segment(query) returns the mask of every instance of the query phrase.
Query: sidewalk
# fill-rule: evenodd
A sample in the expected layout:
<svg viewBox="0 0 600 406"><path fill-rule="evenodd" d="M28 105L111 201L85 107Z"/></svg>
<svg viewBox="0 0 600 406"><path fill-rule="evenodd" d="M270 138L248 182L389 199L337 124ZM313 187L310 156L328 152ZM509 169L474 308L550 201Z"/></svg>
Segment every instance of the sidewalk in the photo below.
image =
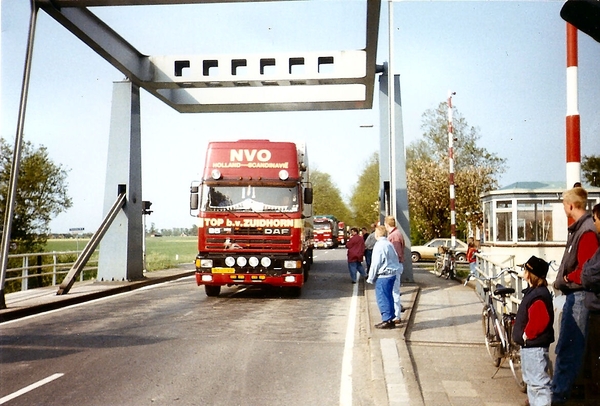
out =
<svg viewBox="0 0 600 406"><path fill-rule="evenodd" d="M413 406L474 405L514 406L523 404L527 396L518 389L508 365L502 365L498 370L493 366L485 348L481 324L482 302L470 286L465 287L457 281L439 278L429 272L426 265L414 268L414 283L404 284L401 289L403 306L407 309L402 315L402 323L399 328L392 330L367 329L370 344L372 376L376 397L383 391L388 398L374 398L375 405L409 405ZM380 320L373 287L369 284L365 293L369 311L370 327Z"/></svg>
<svg viewBox="0 0 600 406"><path fill-rule="evenodd" d="M58 286L39 288L27 291L11 293L7 294L5 298L7 309L0 310L0 323L48 311L67 306L101 298L116 294L130 291L151 285L195 274L195 269L193 265L186 265L181 267L159 271L145 272L143 280L130 282L97 282L92 280L75 283L67 295L57 295Z"/></svg>

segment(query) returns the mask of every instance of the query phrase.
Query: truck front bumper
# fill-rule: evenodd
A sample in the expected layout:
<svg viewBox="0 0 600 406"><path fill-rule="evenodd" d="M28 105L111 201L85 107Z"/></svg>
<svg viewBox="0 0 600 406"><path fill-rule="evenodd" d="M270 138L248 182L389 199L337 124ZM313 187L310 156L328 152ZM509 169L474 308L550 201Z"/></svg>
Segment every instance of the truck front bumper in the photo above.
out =
<svg viewBox="0 0 600 406"><path fill-rule="evenodd" d="M197 285L212 285L216 286L233 285L261 285L280 286L301 287L304 283L304 277L302 273L298 274L269 275L263 274L244 274L230 273L208 272L204 272L197 270L195 274Z"/></svg>

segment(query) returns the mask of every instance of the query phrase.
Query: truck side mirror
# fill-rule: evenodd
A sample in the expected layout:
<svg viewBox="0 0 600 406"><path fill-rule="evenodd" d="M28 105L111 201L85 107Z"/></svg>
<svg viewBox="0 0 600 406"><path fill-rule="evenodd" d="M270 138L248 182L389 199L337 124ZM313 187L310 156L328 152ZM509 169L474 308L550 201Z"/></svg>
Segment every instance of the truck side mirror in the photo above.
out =
<svg viewBox="0 0 600 406"><path fill-rule="evenodd" d="M561 9L560 15L564 20L590 36L597 41L600 42L600 2L597 0L567 0Z"/></svg>
<svg viewBox="0 0 600 406"><path fill-rule="evenodd" d="M190 210L198 210L199 204L199 197L198 193L199 189L198 186L195 185L190 187Z"/></svg>
<svg viewBox="0 0 600 406"><path fill-rule="evenodd" d="M311 188L308 188L304 189L304 203L307 204L312 204L313 200L313 189Z"/></svg>

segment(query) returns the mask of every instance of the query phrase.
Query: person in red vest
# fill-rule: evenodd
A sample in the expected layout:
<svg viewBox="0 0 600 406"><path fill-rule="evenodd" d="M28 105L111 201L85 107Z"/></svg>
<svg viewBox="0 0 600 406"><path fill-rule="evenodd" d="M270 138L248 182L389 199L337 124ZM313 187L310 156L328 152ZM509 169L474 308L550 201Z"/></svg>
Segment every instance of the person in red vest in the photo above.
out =
<svg viewBox="0 0 600 406"><path fill-rule="evenodd" d="M588 197L586 190L580 187L575 187L563 193L563 206L565 213L573 222L568 228L568 237L563 257L553 286L565 296L559 332L555 350L556 358L552 382L552 405L565 404L570 397L572 388L582 368L587 334L588 308L584 306L584 300L586 293L581 283L581 275L584 264L592 257L599 247L598 237L592 216L586 209Z"/></svg>

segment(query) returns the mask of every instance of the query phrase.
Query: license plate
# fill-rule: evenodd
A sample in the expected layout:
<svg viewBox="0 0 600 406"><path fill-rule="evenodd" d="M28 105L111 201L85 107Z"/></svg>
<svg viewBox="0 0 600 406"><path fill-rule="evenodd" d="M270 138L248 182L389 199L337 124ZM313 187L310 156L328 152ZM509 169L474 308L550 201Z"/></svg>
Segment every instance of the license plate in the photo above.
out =
<svg viewBox="0 0 600 406"><path fill-rule="evenodd" d="M212 273L230 274L235 273L235 269L234 268L218 267L214 267L216 268L212 268Z"/></svg>

